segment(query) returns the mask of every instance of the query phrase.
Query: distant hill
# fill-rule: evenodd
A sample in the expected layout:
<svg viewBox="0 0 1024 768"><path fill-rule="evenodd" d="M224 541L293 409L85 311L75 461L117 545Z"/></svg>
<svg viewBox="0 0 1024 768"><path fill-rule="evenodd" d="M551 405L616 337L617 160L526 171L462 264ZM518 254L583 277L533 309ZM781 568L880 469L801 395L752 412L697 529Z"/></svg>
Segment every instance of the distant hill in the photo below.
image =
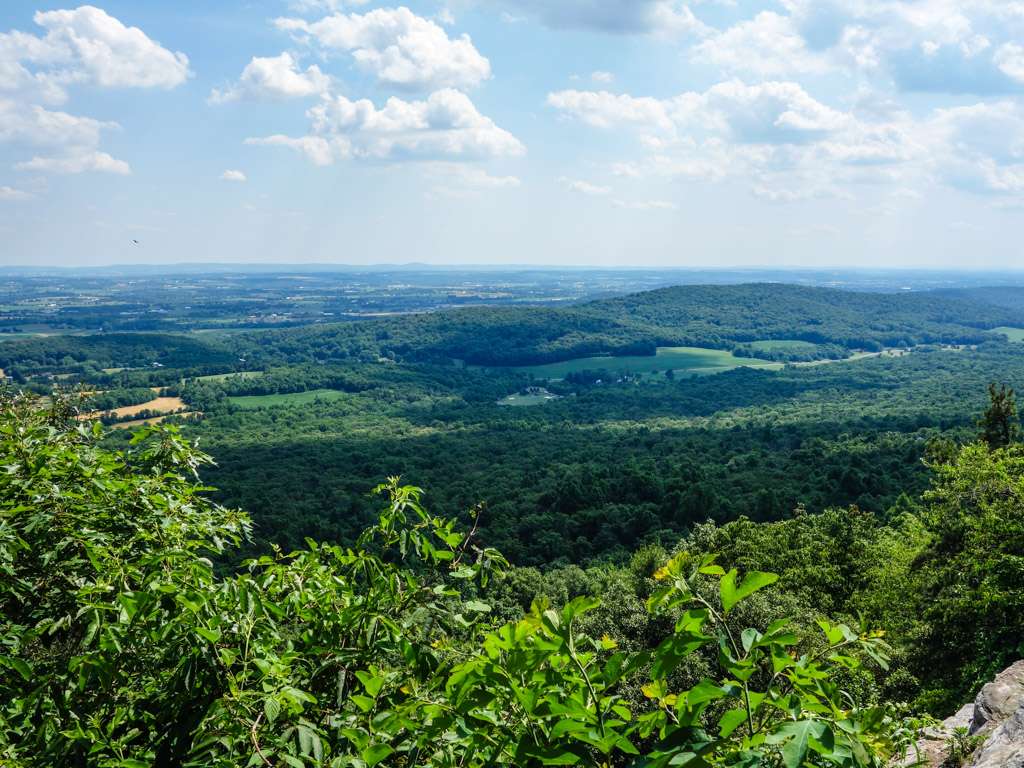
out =
<svg viewBox="0 0 1024 768"><path fill-rule="evenodd" d="M800 340L829 348L873 350L935 343L974 344L998 338L987 331L998 326L1024 325L1024 310L973 297L931 293L882 294L776 284L678 286L558 308L527 306L467 309L326 327L320 326L240 335L230 340L249 361L281 362L326 361L382 356L414 360L458 359L477 365L530 365L598 354L653 354L657 346L693 346L727 349L758 340Z"/></svg>
<svg viewBox="0 0 1024 768"><path fill-rule="evenodd" d="M1000 307L1018 311L1024 311L1024 287L1014 286L994 286L986 287L937 290L935 294L948 298L963 300L978 304Z"/></svg>
<svg viewBox="0 0 1024 768"><path fill-rule="evenodd" d="M423 362L460 360L473 366L527 366L595 355L653 355L659 346L686 346L733 350L777 360L795 359L783 344L778 351L748 345L758 341L804 341L799 360L843 357L852 351L934 344L975 344L1004 338L988 331L1001 326L1024 327L1024 289L1000 288L890 294L764 283L759 284L678 286L561 307L523 305L469 308L429 313L222 335L104 334L9 340L0 345L0 367L26 374L77 370L88 363L97 368L162 366L220 372L242 365L249 369L286 364L375 361L381 358Z"/></svg>

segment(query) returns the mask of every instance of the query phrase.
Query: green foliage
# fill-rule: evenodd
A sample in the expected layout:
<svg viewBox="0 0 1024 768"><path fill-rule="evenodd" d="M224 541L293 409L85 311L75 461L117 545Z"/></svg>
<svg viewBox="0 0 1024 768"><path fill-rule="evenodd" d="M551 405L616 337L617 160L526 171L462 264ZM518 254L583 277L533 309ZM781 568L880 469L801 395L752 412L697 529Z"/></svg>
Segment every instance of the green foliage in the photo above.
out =
<svg viewBox="0 0 1024 768"><path fill-rule="evenodd" d="M208 460L171 428L144 429L125 452L101 447L99 427L69 423L60 403L46 411L20 398L0 402L0 762L14 766L409 766L559 765L880 766L910 735L882 706L859 706L837 683L866 659L884 666L888 650L877 634L821 620L818 652L800 652L804 641L781 620L736 631L726 617L775 579L767 573L724 571L708 556L678 555L660 570L647 610L667 620L669 630L651 651L624 651L579 629L601 601L583 596L556 608L538 601L527 614L496 628L480 590L506 566L502 557L422 508L419 491L392 480L380 488L389 505L352 548L311 543L299 552L262 556L235 573L218 576L210 559L247 535L248 518L209 501L195 474ZM691 655L707 651L717 660L708 677L685 689L673 687L673 672ZM630 684L642 684L648 704L631 708L623 697Z"/></svg>
<svg viewBox="0 0 1024 768"><path fill-rule="evenodd" d="M981 734L971 736L967 727L956 728L947 742L946 758L938 768L962 768L968 761L977 748L985 741L987 735Z"/></svg>
<svg viewBox="0 0 1024 768"><path fill-rule="evenodd" d="M922 591L917 601L928 628L914 642L919 674L926 686L920 702L933 709L953 710L993 675L1024 655L1024 451L1020 444L993 451L980 442L963 447L954 463L934 465L934 486L925 496L924 519L930 530L932 541L915 564L921 573Z"/></svg>
<svg viewBox="0 0 1024 768"><path fill-rule="evenodd" d="M1017 411L1014 389L1002 385L998 388L995 383L991 383L989 387L990 405L979 422L982 431L980 438L991 448L995 449L1007 447L1018 440L1020 432L1020 418Z"/></svg>

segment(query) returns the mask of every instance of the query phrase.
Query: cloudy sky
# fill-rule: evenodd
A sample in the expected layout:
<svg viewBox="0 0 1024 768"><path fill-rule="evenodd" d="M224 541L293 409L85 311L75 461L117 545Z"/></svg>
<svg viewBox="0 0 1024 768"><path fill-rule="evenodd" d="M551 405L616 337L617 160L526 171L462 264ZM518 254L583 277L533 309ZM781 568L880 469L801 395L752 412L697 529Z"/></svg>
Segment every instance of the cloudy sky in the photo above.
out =
<svg viewBox="0 0 1024 768"><path fill-rule="evenodd" d="M0 7L0 264L88 264L199 261L727 266L1024 267L1024 0L431 0L395 5L368 0L251 0L247 2L111 0L92 7L5 0Z"/></svg>

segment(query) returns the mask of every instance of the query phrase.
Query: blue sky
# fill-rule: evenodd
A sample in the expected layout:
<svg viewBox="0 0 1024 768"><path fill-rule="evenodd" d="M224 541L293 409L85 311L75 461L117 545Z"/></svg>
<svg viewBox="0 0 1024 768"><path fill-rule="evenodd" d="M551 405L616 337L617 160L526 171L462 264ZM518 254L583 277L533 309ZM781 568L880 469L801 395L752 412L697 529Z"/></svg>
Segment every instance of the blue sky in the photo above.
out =
<svg viewBox="0 0 1024 768"><path fill-rule="evenodd" d="M91 6L6 0L0 14L0 264L91 264L200 261L281 262L719 266L1022 267L1024 200L1024 2L1016 0L557 0L433 0L399 5L363 0L254 0L250 3L122 0Z"/></svg>

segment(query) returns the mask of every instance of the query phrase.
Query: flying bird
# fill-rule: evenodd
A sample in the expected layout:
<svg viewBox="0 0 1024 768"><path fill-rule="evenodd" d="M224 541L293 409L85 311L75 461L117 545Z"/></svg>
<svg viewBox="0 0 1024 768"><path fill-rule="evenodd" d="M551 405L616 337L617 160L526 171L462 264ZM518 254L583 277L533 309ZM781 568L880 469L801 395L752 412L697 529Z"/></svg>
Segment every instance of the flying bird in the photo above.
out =
<svg viewBox="0 0 1024 768"><path fill-rule="evenodd" d="M136 239L132 239L132 243L137 246L141 245L140 244L140 242Z"/></svg>

